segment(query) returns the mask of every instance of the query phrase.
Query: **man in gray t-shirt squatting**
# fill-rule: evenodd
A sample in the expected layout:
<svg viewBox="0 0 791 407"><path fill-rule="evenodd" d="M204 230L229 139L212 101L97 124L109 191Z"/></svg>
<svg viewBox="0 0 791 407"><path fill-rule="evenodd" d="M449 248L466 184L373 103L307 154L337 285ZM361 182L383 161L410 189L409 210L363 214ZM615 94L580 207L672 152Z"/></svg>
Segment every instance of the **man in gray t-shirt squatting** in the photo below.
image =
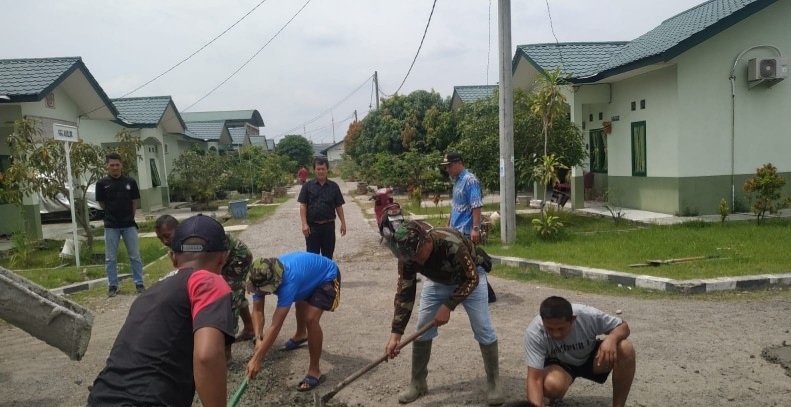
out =
<svg viewBox="0 0 791 407"><path fill-rule="evenodd" d="M613 407L621 407L625 405L635 373L635 350L627 338L630 332L627 322L589 306L570 303L564 298L554 296L546 299L541 303L540 312L527 327L524 342L524 346L528 371L526 388L528 400L537 406L545 406L544 401L545 396L551 402L561 399L578 376L603 384L612 370L613 374ZM597 340L597 336L607 334L604 340Z"/></svg>

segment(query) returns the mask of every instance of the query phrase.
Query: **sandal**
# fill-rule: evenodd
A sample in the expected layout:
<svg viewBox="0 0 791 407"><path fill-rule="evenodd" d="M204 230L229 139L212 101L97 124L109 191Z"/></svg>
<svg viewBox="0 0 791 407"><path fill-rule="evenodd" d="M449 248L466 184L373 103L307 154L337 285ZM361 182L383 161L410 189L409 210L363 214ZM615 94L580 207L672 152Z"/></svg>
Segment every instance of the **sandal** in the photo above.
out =
<svg viewBox="0 0 791 407"><path fill-rule="evenodd" d="M283 351L292 351L300 347L306 343L307 342L307 338L299 340L289 339L280 350Z"/></svg>
<svg viewBox="0 0 791 407"><path fill-rule="evenodd" d="M297 385L296 390L301 392L310 391L314 389L326 380L325 375L321 375L318 379L312 376L308 375ZM302 386L307 385L306 388Z"/></svg>

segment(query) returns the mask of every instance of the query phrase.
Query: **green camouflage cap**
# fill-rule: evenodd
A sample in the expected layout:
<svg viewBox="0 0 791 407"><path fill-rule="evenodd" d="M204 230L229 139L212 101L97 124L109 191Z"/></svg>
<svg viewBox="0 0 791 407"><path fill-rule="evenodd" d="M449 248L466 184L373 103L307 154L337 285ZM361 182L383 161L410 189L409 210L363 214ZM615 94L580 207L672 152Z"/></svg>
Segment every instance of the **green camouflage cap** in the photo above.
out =
<svg viewBox="0 0 791 407"><path fill-rule="evenodd" d="M275 292L280 285L283 277L284 267L280 260L277 258L266 258L262 259L258 259L253 263L249 278L253 287L259 291L264 293L271 294Z"/></svg>
<svg viewBox="0 0 791 407"><path fill-rule="evenodd" d="M401 227L395 231L394 237L397 253L393 252L400 260L404 261L409 260L415 256L418 248L424 239L424 237L419 228L411 227L412 223L411 223Z"/></svg>

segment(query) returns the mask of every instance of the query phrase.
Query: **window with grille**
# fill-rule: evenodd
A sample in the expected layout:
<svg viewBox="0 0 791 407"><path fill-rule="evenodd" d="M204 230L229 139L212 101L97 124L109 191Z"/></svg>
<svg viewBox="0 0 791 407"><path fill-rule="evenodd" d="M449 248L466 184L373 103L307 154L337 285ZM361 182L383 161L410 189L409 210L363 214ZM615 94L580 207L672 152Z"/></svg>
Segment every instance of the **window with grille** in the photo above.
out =
<svg viewBox="0 0 791 407"><path fill-rule="evenodd" d="M646 155L647 157L646 148L646 121L641 122L635 122L631 124L631 140L632 162L632 176L647 176Z"/></svg>
<svg viewBox="0 0 791 407"><path fill-rule="evenodd" d="M152 184L153 187L157 187L161 186L161 182L158 171L155 159L150 159L151 176Z"/></svg>
<svg viewBox="0 0 791 407"><path fill-rule="evenodd" d="M590 163L589 167L591 172L603 173L607 173L607 139L603 129L596 129L590 131L589 153Z"/></svg>

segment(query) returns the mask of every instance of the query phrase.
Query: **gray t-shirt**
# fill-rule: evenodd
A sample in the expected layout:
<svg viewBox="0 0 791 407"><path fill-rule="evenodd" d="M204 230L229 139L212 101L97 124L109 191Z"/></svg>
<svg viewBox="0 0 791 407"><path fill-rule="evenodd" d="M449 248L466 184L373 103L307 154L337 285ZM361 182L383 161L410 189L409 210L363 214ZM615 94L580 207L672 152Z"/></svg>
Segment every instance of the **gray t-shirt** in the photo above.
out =
<svg viewBox="0 0 791 407"><path fill-rule="evenodd" d="M619 318L607 314L595 308L580 304L572 304L573 313L576 317L569 334L563 341L557 341L551 338L549 334L545 332L542 320L540 315L535 317L527 327L524 340L524 347L527 367L543 370L545 359L550 358L555 358L566 364L574 366L581 366L589 357L596 342L596 337L609 332L624 322Z"/></svg>

